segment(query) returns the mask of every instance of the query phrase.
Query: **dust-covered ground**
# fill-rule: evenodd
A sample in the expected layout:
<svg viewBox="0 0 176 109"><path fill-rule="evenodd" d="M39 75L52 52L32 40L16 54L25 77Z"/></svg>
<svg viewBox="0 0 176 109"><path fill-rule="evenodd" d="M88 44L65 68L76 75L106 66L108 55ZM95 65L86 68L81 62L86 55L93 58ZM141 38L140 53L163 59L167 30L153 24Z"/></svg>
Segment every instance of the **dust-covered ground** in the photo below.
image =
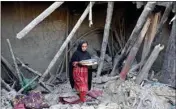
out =
<svg viewBox="0 0 176 109"><path fill-rule="evenodd" d="M94 81L93 84L92 89L98 89L103 91L103 94L96 99L93 99L84 103L74 104L63 104L59 101L59 97L66 97L70 96L77 95L75 91L71 89L69 82L69 81L65 83L61 84L59 84L54 88L52 93L47 94L43 94L45 101L50 105L50 109L175 109L176 102L175 97L176 97L175 92L176 90L164 84L162 84L158 82L146 82L141 85L139 85L135 84L133 79L130 79L125 81L120 84L119 83L119 79L113 79L109 81L104 83L98 83ZM2 108L5 109L10 109L13 107L8 103L10 102L6 99L7 97L5 91L1 91L2 95L1 99L2 103Z"/></svg>

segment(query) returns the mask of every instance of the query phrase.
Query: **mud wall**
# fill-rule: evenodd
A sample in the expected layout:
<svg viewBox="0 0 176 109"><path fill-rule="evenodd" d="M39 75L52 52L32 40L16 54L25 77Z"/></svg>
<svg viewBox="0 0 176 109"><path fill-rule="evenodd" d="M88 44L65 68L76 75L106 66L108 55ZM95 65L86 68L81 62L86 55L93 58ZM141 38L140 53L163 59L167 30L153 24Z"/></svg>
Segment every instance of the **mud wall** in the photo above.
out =
<svg viewBox="0 0 176 109"><path fill-rule="evenodd" d="M1 5L2 9L1 10L1 32L2 30L1 39L1 55L5 57L10 63L13 63L9 50L6 39L10 39L15 55L30 66L32 68L37 70L42 73L47 67L66 37L67 24L67 5L63 5L54 11L52 14L39 24L30 32L22 39L20 40L16 38L16 34L20 31L30 22L45 9L53 3L51 2L2 2ZM93 23L92 27L89 27L88 17L85 19L73 38L72 43L79 37L85 33L93 29L104 27L105 22L107 5L105 4L101 4L93 7ZM135 5L130 2L115 2L115 8L114 12L124 12L126 21L125 27L126 31L126 35L130 35L142 10L138 10ZM92 54L95 52L93 48L100 50L101 46L102 36L103 38L103 32L95 32L95 33L87 35L84 39L89 42L89 47L88 51ZM68 13L69 13L70 31L76 23L79 18L86 7L86 4L82 3L85 6L80 7L77 5L71 10ZM168 29L166 29L161 40L165 42L168 36ZM56 65L52 71L56 71L58 64L63 56L61 56ZM158 64L160 64L160 60L163 57L159 57ZM131 12L133 12L133 16L131 16ZM79 9L75 9L76 6ZM72 52L75 50L74 48Z"/></svg>

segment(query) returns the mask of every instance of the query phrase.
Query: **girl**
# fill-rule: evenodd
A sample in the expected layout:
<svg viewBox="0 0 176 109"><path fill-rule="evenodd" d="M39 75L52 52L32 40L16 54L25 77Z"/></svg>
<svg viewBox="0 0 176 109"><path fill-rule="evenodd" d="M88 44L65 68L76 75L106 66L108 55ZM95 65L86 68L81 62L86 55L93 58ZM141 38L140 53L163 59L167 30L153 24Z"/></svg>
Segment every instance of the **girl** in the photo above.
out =
<svg viewBox="0 0 176 109"><path fill-rule="evenodd" d="M69 76L71 87L76 89L79 93L80 99L82 102L85 102L86 98L85 99L87 91L91 89L92 73L90 69L88 69L88 66L84 66L79 64L78 62L82 60L92 59L91 58L91 57L89 53L87 52L87 48L88 44L87 41L80 41L80 42L77 49L74 53L71 59L69 71Z"/></svg>

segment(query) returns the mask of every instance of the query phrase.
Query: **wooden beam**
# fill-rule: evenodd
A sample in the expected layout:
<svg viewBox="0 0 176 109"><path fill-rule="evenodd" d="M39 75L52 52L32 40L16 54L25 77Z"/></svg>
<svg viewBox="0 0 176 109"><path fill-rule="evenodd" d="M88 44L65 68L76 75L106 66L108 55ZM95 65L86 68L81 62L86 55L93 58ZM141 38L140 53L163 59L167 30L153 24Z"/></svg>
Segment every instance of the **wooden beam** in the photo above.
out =
<svg viewBox="0 0 176 109"><path fill-rule="evenodd" d="M69 64L68 51L68 44L66 47L65 53L66 51L66 59L65 57L66 61L65 65L66 67L65 66L66 69L66 79L67 77L67 76L69 73L68 74L69 70ZM70 15L69 10L67 7L67 23L66 36L70 35L69 34L69 26L70 22L69 24L70 19L69 21L70 16L68 15Z"/></svg>
<svg viewBox="0 0 176 109"><path fill-rule="evenodd" d="M147 77L145 76L149 74L148 73L155 60L156 60L160 52L160 51L164 49L164 46L160 46L160 44L159 44L156 46L155 47L150 56L143 67L136 79L135 82L135 83L139 84Z"/></svg>
<svg viewBox="0 0 176 109"><path fill-rule="evenodd" d="M18 78L20 83L22 83L22 79L20 73L20 72L17 65L15 56L14 55L11 44L9 39L7 39L7 42L11 53L12 57L15 67Z"/></svg>
<svg viewBox="0 0 176 109"><path fill-rule="evenodd" d="M66 39L56 54L50 63L48 67L43 74L41 78L40 76L40 81L43 81L46 76L47 76L49 72L56 62L61 55L68 44L69 42L72 38L80 26L84 19L85 19L89 12L89 4L83 13L80 18L77 22L76 24ZM93 6L95 2L92 2L92 6Z"/></svg>
<svg viewBox="0 0 176 109"><path fill-rule="evenodd" d="M105 54L108 42L110 28L112 17L114 5L114 2L108 2L107 12L106 21L104 29L104 33L103 40L101 48L100 65L99 63L97 74L97 77L100 76L103 66L104 58L105 58Z"/></svg>
<svg viewBox="0 0 176 109"><path fill-rule="evenodd" d="M115 73L116 66L118 66L119 62L127 55L133 46L135 41L136 41L142 28L144 25L148 17L153 10L156 4L156 2L148 2L145 7L138 20L135 27L134 28L126 44L125 45L125 46L122 51L120 57L119 55L119 59L115 62L114 63L113 69L111 73L111 75ZM116 54L116 57L118 57L118 54Z"/></svg>
<svg viewBox="0 0 176 109"><path fill-rule="evenodd" d="M149 28L149 32L148 30L146 37L145 38L143 49L141 61L142 64L143 63L146 58L148 55L150 51L153 40L155 38L156 34L156 30L159 19L160 13L156 13L156 14L151 16L151 21L152 19L151 23L152 22ZM141 63L141 67L142 65Z"/></svg>
<svg viewBox="0 0 176 109"><path fill-rule="evenodd" d="M128 56L125 64L124 67L123 67L121 72L120 73L120 78L124 80L125 80L127 74L129 70L130 69L134 59L135 59L135 57L140 47L146 33L150 24L151 19L148 18L141 32L137 42L135 44L131 50Z"/></svg>
<svg viewBox="0 0 176 109"><path fill-rule="evenodd" d="M55 2L49 7L45 10L31 22L21 31L18 33L16 37L19 39L23 38L27 33L31 31L34 27L42 21L48 16L55 10L59 7L65 2L61 1L59 2Z"/></svg>
<svg viewBox="0 0 176 109"><path fill-rule="evenodd" d="M37 71L36 71L31 68L27 66L17 57L17 60L23 65L21 66L27 69L33 73L39 76L42 76L42 74Z"/></svg>
<svg viewBox="0 0 176 109"><path fill-rule="evenodd" d="M33 73L37 75L36 77L27 84L22 88L17 92L20 93L27 87L40 77L42 74L39 72L27 66L18 58L17 59L22 65L24 67ZM50 92L52 91L44 84L46 83L40 82L38 83L44 88Z"/></svg>

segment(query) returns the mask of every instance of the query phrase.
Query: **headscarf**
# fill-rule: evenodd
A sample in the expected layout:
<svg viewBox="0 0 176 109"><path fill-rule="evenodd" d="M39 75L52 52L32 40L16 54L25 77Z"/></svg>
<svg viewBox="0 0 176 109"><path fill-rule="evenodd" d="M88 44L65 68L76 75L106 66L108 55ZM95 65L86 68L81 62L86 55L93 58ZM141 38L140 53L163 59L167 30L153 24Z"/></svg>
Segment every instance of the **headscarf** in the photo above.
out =
<svg viewBox="0 0 176 109"><path fill-rule="evenodd" d="M82 51L82 45L85 43L87 43L88 46L88 42L83 40L81 40L78 45L77 49L74 53L69 64L69 76L71 87L74 88L74 83L73 76L72 72L73 74L73 64L72 66L73 62L78 61L76 62L83 60L91 59L91 58L90 54L86 51ZM88 72L88 86L90 91L91 85L92 75L92 71L91 73L89 69Z"/></svg>

